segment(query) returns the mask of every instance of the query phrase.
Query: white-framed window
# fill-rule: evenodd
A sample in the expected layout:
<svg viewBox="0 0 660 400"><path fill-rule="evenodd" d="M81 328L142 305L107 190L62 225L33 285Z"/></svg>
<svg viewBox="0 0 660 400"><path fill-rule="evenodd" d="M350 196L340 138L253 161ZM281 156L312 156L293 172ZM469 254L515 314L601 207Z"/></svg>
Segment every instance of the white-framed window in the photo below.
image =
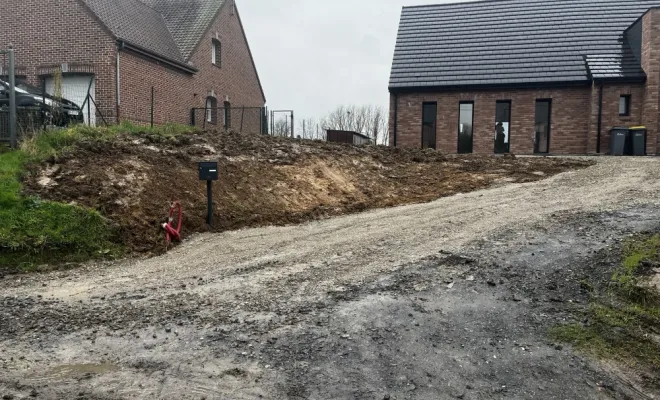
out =
<svg viewBox="0 0 660 400"><path fill-rule="evenodd" d="M206 122L212 124L217 124L217 98L210 96L206 98L205 112L206 110L205 116Z"/></svg>
<svg viewBox="0 0 660 400"><path fill-rule="evenodd" d="M221 42L213 38L212 43L212 64L217 65L215 66L221 67L222 59L222 49Z"/></svg>

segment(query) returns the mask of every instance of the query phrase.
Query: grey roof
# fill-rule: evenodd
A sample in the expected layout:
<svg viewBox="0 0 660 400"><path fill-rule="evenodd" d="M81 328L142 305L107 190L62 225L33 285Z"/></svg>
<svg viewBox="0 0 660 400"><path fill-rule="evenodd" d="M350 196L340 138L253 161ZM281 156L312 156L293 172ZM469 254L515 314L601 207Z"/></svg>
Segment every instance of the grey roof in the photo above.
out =
<svg viewBox="0 0 660 400"><path fill-rule="evenodd" d="M82 0L90 9L117 38L166 58L179 62L184 63L189 59L197 44L226 0Z"/></svg>
<svg viewBox="0 0 660 400"><path fill-rule="evenodd" d="M204 34L226 0L140 0L150 6L162 15L169 30L178 46L181 53L186 60L190 57L200 39Z"/></svg>
<svg viewBox="0 0 660 400"><path fill-rule="evenodd" d="M660 0L488 0L476 2L408 7L403 8L390 80L390 88L451 87L478 85L544 84L589 82L592 77L643 79L644 74L623 32L651 7L660 6Z"/></svg>
<svg viewBox="0 0 660 400"><path fill-rule="evenodd" d="M643 79L645 74L640 64L631 52L628 52L620 55L590 55L585 58L590 75L595 79L617 79L622 78L635 79L633 78Z"/></svg>
<svg viewBox="0 0 660 400"><path fill-rule="evenodd" d="M117 38L165 57L182 63L184 59L163 18L160 14L150 7L138 0L82 0L90 9L106 26Z"/></svg>

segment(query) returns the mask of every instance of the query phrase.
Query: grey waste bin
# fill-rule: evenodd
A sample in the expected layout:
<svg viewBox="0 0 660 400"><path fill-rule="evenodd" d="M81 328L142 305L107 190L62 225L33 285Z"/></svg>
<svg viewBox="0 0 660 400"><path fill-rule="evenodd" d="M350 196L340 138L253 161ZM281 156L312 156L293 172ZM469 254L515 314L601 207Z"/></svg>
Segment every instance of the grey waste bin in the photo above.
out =
<svg viewBox="0 0 660 400"><path fill-rule="evenodd" d="M630 132L629 128L625 127L613 127L610 132L610 154L616 156L624 156L626 149L626 145Z"/></svg>
<svg viewBox="0 0 660 400"><path fill-rule="evenodd" d="M630 127L631 145L631 155L638 156L645 156L646 154L647 128L643 126Z"/></svg>

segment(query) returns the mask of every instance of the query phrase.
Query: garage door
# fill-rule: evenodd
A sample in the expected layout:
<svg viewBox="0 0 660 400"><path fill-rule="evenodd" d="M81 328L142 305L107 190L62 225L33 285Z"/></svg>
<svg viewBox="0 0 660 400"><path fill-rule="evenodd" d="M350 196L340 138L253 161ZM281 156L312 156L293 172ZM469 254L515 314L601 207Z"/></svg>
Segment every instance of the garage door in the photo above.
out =
<svg viewBox="0 0 660 400"><path fill-rule="evenodd" d="M78 106L82 107L85 102L83 111L85 123L94 126L96 125L96 110L93 102L90 102L89 114L88 111L88 107L85 101L89 90L90 97L95 100L95 80L94 76L84 75L75 75L71 76L62 76L62 97L77 104ZM51 95L53 95L55 91L54 83L52 78L46 78L46 91Z"/></svg>

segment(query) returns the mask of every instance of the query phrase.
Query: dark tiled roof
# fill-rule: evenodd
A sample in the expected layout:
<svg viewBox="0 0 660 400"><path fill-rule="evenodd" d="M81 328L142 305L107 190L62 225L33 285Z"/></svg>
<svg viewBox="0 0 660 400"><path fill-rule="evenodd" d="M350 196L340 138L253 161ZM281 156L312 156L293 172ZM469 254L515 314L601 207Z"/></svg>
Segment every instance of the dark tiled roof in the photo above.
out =
<svg viewBox="0 0 660 400"><path fill-rule="evenodd" d="M226 0L140 0L150 6L162 15L167 26L185 59L190 57L201 37L202 37Z"/></svg>
<svg viewBox="0 0 660 400"><path fill-rule="evenodd" d="M660 0L491 0L478 2L409 7L403 8L390 81L390 88L441 87L451 86L532 84L589 82L589 72L595 76L644 79L639 63L623 38L624 31L651 7L660 6Z"/></svg>
<svg viewBox="0 0 660 400"><path fill-rule="evenodd" d="M82 0L90 9L107 27L117 38L166 58L182 63L186 62L222 6L226 0Z"/></svg>
<svg viewBox="0 0 660 400"><path fill-rule="evenodd" d="M160 14L150 7L138 0L82 0L117 38L150 51L164 57L180 62L185 60Z"/></svg>
<svg viewBox="0 0 660 400"><path fill-rule="evenodd" d="M635 56L631 53L620 55L592 55L586 57L587 68L593 79L619 79L623 78L634 79L643 79L645 74Z"/></svg>

